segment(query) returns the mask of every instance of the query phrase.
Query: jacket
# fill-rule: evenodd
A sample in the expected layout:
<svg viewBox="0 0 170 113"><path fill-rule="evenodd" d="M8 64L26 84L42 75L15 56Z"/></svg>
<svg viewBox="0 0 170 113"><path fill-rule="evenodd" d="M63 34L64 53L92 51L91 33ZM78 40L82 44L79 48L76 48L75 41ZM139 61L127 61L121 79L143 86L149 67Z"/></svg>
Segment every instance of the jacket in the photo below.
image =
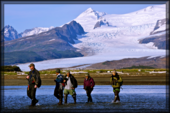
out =
<svg viewBox="0 0 170 113"><path fill-rule="evenodd" d="M116 73L116 75L114 76L112 75L110 79L110 83L116 82L115 83L115 85L112 84L112 87L115 88L119 88L120 86L120 82L122 82L122 78ZM112 79L113 76L113 81Z"/></svg>
<svg viewBox="0 0 170 113"><path fill-rule="evenodd" d="M87 87L92 87L90 86L94 87L95 83L93 79L94 78L88 77L87 81L85 78L84 81L84 88Z"/></svg>
<svg viewBox="0 0 170 113"><path fill-rule="evenodd" d="M62 86L63 80L63 75L59 74L58 74L56 79L54 80L56 83L56 89L64 90L63 89L63 84Z"/></svg>
<svg viewBox="0 0 170 113"><path fill-rule="evenodd" d="M69 76L72 84L73 86L74 89L76 85L76 82L74 77L71 73ZM69 79L65 78L68 76L66 75L65 74L64 80L66 80L65 84L67 85L67 80Z"/></svg>
<svg viewBox="0 0 170 113"><path fill-rule="evenodd" d="M29 85L33 84L38 85L39 80L38 77L40 77L40 74L38 70L34 69L35 70L31 70L28 74L29 77L28 82Z"/></svg>

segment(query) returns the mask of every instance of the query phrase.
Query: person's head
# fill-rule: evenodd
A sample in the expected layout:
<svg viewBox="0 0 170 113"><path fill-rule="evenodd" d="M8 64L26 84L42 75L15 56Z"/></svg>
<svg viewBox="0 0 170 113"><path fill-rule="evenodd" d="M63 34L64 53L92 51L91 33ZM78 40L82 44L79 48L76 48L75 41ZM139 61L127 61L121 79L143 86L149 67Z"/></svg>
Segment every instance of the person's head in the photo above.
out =
<svg viewBox="0 0 170 113"><path fill-rule="evenodd" d="M112 73L114 77L116 74L116 70L114 69Z"/></svg>
<svg viewBox="0 0 170 113"><path fill-rule="evenodd" d="M57 76L60 72L60 69L56 69L56 74Z"/></svg>
<svg viewBox="0 0 170 113"><path fill-rule="evenodd" d="M88 79L89 75L89 73L86 73L85 76L86 79Z"/></svg>
<svg viewBox="0 0 170 113"><path fill-rule="evenodd" d="M71 75L70 74L70 70L67 70L66 73L67 76Z"/></svg>
<svg viewBox="0 0 170 113"><path fill-rule="evenodd" d="M30 70L34 70L35 68L35 66L32 62L29 66Z"/></svg>

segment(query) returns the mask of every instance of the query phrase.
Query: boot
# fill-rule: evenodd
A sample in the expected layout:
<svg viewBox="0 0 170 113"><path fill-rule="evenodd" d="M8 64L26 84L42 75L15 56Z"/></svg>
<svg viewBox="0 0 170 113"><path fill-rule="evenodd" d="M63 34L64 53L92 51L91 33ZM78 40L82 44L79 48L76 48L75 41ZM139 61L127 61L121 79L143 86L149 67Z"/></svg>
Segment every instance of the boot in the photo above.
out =
<svg viewBox="0 0 170 113"><path fill-rule="evenodd" d="M65 94L64 97L64 104L67 104L67 96L69 96Z"/></svg>
<svg viewBox="0 0 170 113"><path fill-rule="evenodd" d="M30 106L35 106L36 104L37 102L38 104L38 100L36 99L34 100L32 100L32 102Z"/></svg>
<svg viewBox="0 0 170 113"><path fill-rule="evenodd" d="M72 96L74 100L74 104L76 104L76 95L74 95Z"/></svg>
<svg viewBox="0 0 170 113"><path fill-rule="evenodd" d="M62 98L60 98L59 101L58 105L62 105Z"/></svg>
<svg viewBox="0 0 170 113"><path fill-rule="evenodd" d="M34 103L34 107L36 104L37 102L38 104L38 100L36 99Z"/></svg>
<svg viewBox="0 0 170 113"><path fill-rule="evenodd" d="M114 103L116 103L117 97L116 95L113 102Z"/></svg>
<svg viewBox="0 0 170 113"><path fill-rule="evenodd" d="M31 104L30 106L29 104L30 107L33 106L34 101L32 99Z"/></svg>
<svg viewBox="0 0 170 113"><path fill-rule="evenodd" d="M92 97L90 97L89 101L92 102Z"/></svg>

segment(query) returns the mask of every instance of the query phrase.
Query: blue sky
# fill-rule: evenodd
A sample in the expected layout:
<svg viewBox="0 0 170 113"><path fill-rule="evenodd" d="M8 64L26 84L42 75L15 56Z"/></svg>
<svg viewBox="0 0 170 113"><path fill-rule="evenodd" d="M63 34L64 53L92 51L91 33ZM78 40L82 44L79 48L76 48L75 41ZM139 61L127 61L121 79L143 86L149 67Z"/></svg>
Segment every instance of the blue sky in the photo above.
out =
<svg viewBox="0 0 170 113"><path fill-rule="evenodd" d="M5 4L4 9L4 25L10 25L14 27L19 33L25 30L26 29L30 29L36 27L48 27L53 26L55 27L60 26L76 18L77 16L90 7L95 10L101 12L105 12L109 14L123 14L132 12L145 8L149 6L156 5L160 5L158 4Z"/></svg>

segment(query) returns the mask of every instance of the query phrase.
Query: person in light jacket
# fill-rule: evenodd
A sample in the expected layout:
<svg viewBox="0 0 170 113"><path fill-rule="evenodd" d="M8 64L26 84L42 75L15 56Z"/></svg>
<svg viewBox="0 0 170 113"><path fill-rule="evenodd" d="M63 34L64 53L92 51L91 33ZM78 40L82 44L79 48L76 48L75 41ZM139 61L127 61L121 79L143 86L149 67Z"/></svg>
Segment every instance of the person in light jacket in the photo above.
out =
<svg viewBox="0 0 170 113"><path fill-rule="evenodd" d="M95 83L92 77L91 78L88 72L87 74L85 74L84 84L84 88L86 91L87 96L88 98L87 103L92 102L91 91L92 93L93 88L95 85Z"/></svg>
<svg viewBox="0 0 170 113"><path fill-rule="evenodd" d="M73 75L69 73L71 72L68 70L66 72L66 76L64 78L65 87L64 88L64 101L65 99L64 104L67 104L67 99L69 93L73 98L74 100L74 104L76 104L76 94L75 89L77 86L77 81Z"/></svg>

